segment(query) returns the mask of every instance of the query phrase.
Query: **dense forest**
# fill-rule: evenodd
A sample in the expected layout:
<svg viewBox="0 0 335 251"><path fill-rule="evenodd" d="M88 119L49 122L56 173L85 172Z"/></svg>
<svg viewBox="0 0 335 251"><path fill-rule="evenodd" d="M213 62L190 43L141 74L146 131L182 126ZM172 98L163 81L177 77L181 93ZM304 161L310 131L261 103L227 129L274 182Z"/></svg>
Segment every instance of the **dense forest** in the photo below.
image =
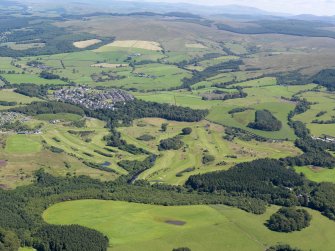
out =
<svg viewBox="0 0 335 251"><path fill-rule="evenodd" d="M87 116L93 117L109 122L111 127L122 125L132 125L133 120L141 118L150 117L156 117L171 120L189 122L194 122L199 121L205 118L208 114L208 110L197 110L189 108L157 103L155 102L148 102L140 100L135 100L124 103L120 102L115 104L115 110L109 110L103 109L92 111L93 110L84 109Z"/></svg>
<svg viewBox="0 0 335 251"><path fill-rule="evenodd" d="M261 34L276 33L280 34L301 36L320 37L326 37L335 38L335 32L328 30L322 28L328 27L334 25L321 22L315 22L299 20L261 20L259 21L251 22L251 24L257 24L244 27L234 27L227 24L217 24L218 29L225 30L237 33L246 34Z"/></svg>
<svg viewBox="0 0 335 251"><path fill-rule="evenodd" d="M61 102L54 101L51 101L47 102L33 102L30 104L26 106L9 109L11 110L9 111L23 113L27 115L32 116L40 114L47 114L66 113L70 113L77 114L82 116L85 115L84 110L77 106Z"/></svg>
<svg viewBox="0 0 335 251"><path fill-rule="evenodd" d="M282 127L282 123L277 118L273 116L271 112L267 110L257 110L255 113L255 121L248 124L248 127L259 130L268 131L279 131Z"/></svg>
<svg viewBox="0 0 335 251"><path fill-rule="evenodd" d="M312 77L312 81L316 84L318 84L324 86L330 91L335 91L335 70L333 69L326 69L319 72L319 73Z"/></svg>
<svg viewBox="0 0 335 251"><path fill-rule="evenodd" d="M74 42L79 41L98 38L96 36L88 33L74 33L65 29L52 24L53 21L60 21L62 18L47 19L39 17L38 18L30 17L5 16L1 18L0 33L7 32L5 38L6 42L11 42L19 44L36 43L40 43L45 46L22 50L14 50L5 45L0 46L0 56L7 57L20 57L27 56L48 55L52 54L72 52L82 50L77 48L73 44ZM108 42L111 42L115 39L112 37L98 37L103 42L98 45L94 45L89 48L92 49L102 45Z"/></svg>

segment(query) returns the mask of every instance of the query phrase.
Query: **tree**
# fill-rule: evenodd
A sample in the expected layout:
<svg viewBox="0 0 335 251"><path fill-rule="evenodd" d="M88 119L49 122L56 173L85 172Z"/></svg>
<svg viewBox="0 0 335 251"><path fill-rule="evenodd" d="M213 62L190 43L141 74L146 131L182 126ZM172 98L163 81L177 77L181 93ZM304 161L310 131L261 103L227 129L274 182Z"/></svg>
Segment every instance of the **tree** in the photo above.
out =
<svg viewBox="0 0 335 251"><path fill-rule="evenodd" d="M280 244L282 245L273 246L269 247L266 251L301 251L300 249L289 247L291 246L284 244Z"/></svg>
<svg viewBox="0 0 335 251"><path fill-rule="evenodd" d="M161 130L162 132L166 132L168 124L169 123L163 123L161 126Z"/></svg>
<svg viewBox="0 0 335 251"><path fill-rule="evenodd" d="M182 247L178 248L175 248L171 251L191 251L191 249L187 247Z"/></svg>
<svg viewBox="0 0 335 251"><path fill-rule="evenodd" d="M204 165L214 161L215 159L215 157L214 156L209 154L205 154L202 159L202 162Z"/></svg>
<svg viewBox="0 0 335 251"><path fill-rule="evenodd" d="M190 135L192 132L192 128L188 127L182 129L182 134L185 135Z"/></svg>
<svg viewBox="0 0 335 251"><path fill-rule="evenodd" d="M17 236L14 232L6 230L0 228L0 250L7 251L16 251L18 250L20 246L20 242Z"/></svg>

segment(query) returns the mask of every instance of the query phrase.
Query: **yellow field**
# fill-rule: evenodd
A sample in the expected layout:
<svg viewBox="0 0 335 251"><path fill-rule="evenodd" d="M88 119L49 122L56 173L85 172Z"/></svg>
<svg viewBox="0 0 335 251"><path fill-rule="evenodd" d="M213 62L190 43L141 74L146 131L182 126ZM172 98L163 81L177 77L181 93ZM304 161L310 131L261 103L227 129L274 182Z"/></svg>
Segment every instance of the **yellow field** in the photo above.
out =
<svg viewBox="0 0 335 251"><path fill-rule="evenodd" d="M97 39L90 39L92 40L78 41L73 43L73 44L76 48L83 49L96 44L101 42L101 40Z"/></svg>
<svg viewBox="0 0 335 251"><path fill-rule="evenodd" d="M133 48L143 49L150 50L154 50L154 51L158 50L162 50L162 49L159 43L152 41L131 40L130 40L120 40L109 44L106 46L114 47Z"/></svg>
<svg viewBox="0 0 335 251"><path fill-rule="evenodd" d="M188 48L192 48L203 49L208 48L206 46L200 43L188 43L184 45Z"/></svg>
<svg viewBox="0 0 335 251"><path fill-rule="evenodd" d="M95 67L106 68L117 68L126 67L129 65L127 64L117 64L101 63L97 63L99 64L95 64L91 65L91 67Z"/></svg>

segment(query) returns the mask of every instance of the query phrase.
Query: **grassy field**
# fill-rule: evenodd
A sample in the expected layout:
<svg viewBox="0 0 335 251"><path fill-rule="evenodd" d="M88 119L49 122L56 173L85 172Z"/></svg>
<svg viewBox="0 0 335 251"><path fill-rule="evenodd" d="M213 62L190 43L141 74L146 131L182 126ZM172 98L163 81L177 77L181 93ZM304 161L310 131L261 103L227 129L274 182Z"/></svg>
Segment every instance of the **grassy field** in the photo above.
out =
<svg viewBox="0 0 335 251"><path fill-rule="evenodd" d="M334 115L335 117L335 111L334 94L322 91L320 92L307 92L302 94L301 97L306 99L310 102L314 103L309 110L302 114L295 116L294 119L301 121L307 124L307 126L311 131L312 134L316 136L329 135L335 137L335 123L331 124L316 124L311 122L314 120L322 120L324 121L331 120ZM321 112L325 112L325 114L319 117L316 115Z"/></svg>
<svg viewBox="0 0 335 251"><path fill-rule="evenodd" d="M274 206L270 207L264 215L255 215L247 213L238 209L225 206L175 206L171 207L139 204L124 202L110 201L82 200L56 204L45 211L42 217L50 224L78 224L98 230L108 236L110 240L110 251L122 251L143 250L154 251L158 250L169 251L177 247L186 246L195 251L201 251L205 250L212 251L222 250L231 251L263 251L266 247L279 243L286 243L304 250L327 251L332 251L335 244L333 236L335 232L335 223L315 211L307 209L312 216L311 226L301 231L292 233L276 233L267 229L264 224L278 208ZM169 221L176 221L185 225L176 225L165 223Z"/></svg>
<svg viewBox="0 0 335 251"><path fill-rule="evenodd" d="M42 146L39 140L39 136L31 135L10 135L7 140L5 150L7 153L20 154L24 154L37 153L41 151L42 147Z"/></svg>
<svg viewBox="0 0 335 251"><path fill-rule="evenodd" d="M38 101L41 99L28 97L14 92L13 89L3 89L1 90L0 91L0 101L15 102L19 103L18 104L18 105L25 104L29 104L34 101ZM3 106L0 105L0 110L5 110L11 108L13 107Z"/></svg>

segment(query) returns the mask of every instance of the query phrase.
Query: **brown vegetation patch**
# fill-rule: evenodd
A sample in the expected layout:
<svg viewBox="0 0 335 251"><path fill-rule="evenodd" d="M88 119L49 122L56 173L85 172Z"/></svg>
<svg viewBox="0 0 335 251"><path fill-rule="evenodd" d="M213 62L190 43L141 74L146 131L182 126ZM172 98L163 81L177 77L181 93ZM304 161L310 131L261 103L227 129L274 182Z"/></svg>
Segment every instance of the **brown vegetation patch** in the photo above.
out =
<svg viewBox="0 0 335 251"><path fill-rule="evenodd" d="M102 42L101 40L97 39L90 39L92 40L78 41L73 43L73 44L76 48L83 49L96 44Z"/></svg>
<svg viewBox="0 0 335 251"><path fill-rule="evenodd" d="M182 226L186 224L187 223L183 221L173 220L166 220L165 223L178 226Z"/></svg>
<svg viewBox="0 0 335 251"><path fill-rule="evenodd" d="M7 162L6 160L0 160L0 168L6 166Z"/></svg>

